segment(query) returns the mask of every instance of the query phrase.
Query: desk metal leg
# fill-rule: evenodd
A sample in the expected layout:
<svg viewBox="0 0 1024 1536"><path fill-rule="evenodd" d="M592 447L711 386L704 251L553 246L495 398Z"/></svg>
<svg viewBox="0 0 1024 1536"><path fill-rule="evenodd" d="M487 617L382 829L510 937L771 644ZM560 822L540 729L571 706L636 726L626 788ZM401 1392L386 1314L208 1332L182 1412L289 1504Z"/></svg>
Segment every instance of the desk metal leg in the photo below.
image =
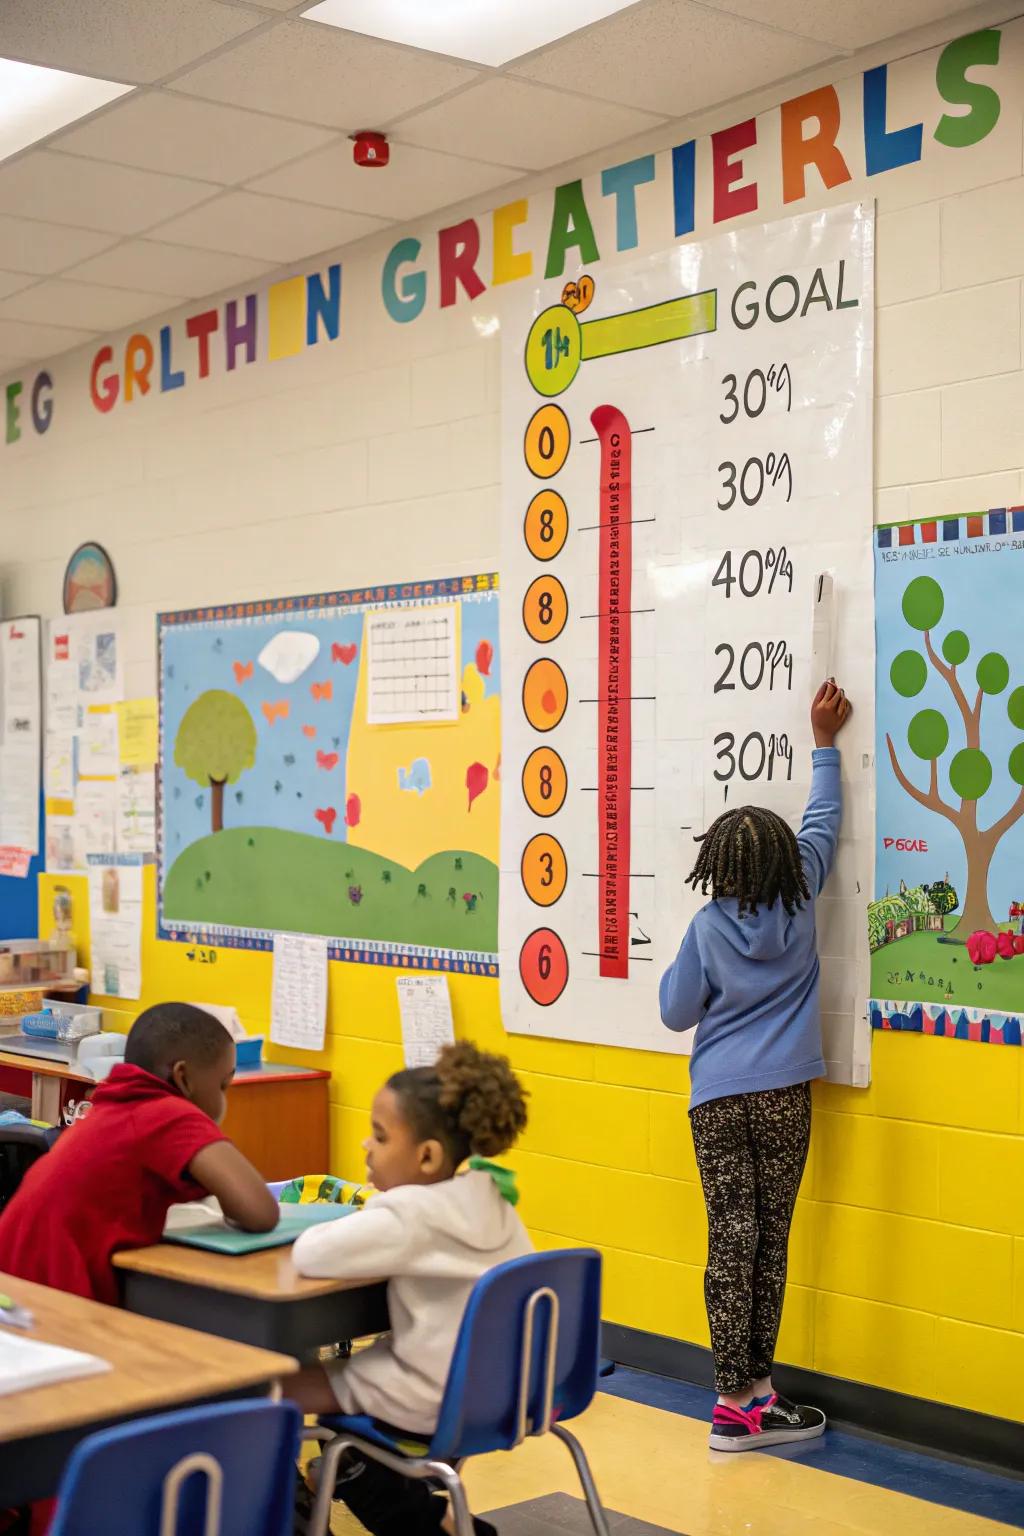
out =
<svg viewBox="0 0 1024 1536"><path fill-rule="evenodd" d="M47 1122L55 1126L60 1120L62 1091L62 1079L56 1077L33 1072L32 1083L31 1113L33 1119Z"/></svg>

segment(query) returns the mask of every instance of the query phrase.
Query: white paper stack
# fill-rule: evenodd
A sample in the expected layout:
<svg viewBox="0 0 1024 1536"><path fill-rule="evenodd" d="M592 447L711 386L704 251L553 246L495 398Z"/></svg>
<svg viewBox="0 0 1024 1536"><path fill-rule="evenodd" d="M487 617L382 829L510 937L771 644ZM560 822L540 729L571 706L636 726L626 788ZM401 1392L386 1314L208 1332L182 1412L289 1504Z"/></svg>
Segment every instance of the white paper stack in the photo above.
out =
<svg viewBox="0 0 1024 1536"><path fill-rule="evenodd" d="M0 1396L102 1373L111 1369L110 1364L96 1357L0 1330Z"/></svg>

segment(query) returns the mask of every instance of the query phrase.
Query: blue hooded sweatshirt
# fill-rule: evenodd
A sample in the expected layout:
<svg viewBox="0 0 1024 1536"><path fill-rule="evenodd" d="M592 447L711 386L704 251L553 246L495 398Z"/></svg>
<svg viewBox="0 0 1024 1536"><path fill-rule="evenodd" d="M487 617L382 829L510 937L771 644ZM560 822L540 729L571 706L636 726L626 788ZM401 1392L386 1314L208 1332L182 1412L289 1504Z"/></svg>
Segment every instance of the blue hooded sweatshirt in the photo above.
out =
<svg viewBox="0 0 1024 1536"><path fill-rule="evenodd" d="M740 915L736 898L713 899L694 917L675 960L660 982L660 1009L663 1023L675 1032L698 1026L690 1062L691 1110L708 1100L795 1085L824 1076L819 1007L819 973L814 905L829 875L835 855L841 816L840 753L833 747L813 752L812 784L797 843L812 900L790 916L779 900L753 914Z"/></svg>

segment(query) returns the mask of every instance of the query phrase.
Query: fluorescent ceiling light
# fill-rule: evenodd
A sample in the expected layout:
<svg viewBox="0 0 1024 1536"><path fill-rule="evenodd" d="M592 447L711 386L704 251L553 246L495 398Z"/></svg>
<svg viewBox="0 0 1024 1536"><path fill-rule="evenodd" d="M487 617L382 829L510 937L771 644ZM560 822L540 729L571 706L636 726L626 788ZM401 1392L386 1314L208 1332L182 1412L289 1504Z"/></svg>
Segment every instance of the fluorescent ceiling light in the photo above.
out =
<svg viewBox="0 0 1024 1536"><path fill-rule="evenodd" d="M501 65L629 7L633 0L323 0L301 14L324 24L490 66Z"/></svg>
<svg viewBox="0 0 1024 1536"><path fill-rule="evenodd" d="M5 159L132 90L132 86L82 76L62 71L0 58L0 161Z"/></svg>

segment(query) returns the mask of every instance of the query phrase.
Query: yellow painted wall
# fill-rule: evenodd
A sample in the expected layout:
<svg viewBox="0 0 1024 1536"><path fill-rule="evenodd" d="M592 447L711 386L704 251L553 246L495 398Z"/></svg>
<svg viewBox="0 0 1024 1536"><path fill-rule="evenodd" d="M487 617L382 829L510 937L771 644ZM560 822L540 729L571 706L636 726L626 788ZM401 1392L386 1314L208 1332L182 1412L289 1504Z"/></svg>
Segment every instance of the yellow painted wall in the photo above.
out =
<svg viewBox="0 0 1024 1536"><path fill-rule="evenodd" d="M892 1034L875 1037L872 1089L817 1088L812 1155L795 1224L781 1356L792 1363L989 1413L1024 1419L1020 1396L1006 1389L1024 1369L1024 1050ZM614 1322L707 1344L702 1288L706 1222L687 1124L687 1064L680 1058L504 1035L500 1022L496 982L452 976L450 982L457 1031L487 1048L507 1051L531 1094L531 1124L513 1161L521 1176L524 1215L542 1246L593 1242L606 1254L605 1315ZM402 1060L394 973L364 965L331 965L327 1050L320 1054L272 1051L273 1057L330 1066L333 1171L356 1177L362 1171L361 1145L372 1095ZM235 1004L252 1034L268 1025L271 956L219 950L214 966L186 960L186 946L156 942L152 871L148 871L143 1006L166 997ZM85 880L64 880L74 893L76 940L88 952ZM49 932L54 877L41 877L41 933Z"/></svg>

